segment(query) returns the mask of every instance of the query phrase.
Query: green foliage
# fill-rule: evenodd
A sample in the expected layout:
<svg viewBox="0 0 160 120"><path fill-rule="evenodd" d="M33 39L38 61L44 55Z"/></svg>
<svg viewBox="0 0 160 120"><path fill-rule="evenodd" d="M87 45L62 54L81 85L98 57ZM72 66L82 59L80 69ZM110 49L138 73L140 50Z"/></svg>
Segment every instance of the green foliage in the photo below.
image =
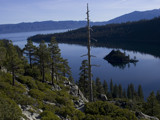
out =
<svg viewBox="0 0 160 120"><path fill-rule="evenodd" d="M104 80L103 85L104 92L107 96L108 92L108 85L106 81L107 80Z"/></svg>
<svg viewBox="0 0 160 120"><path fill-rule="evenodd" d="M28 56L30 65L31 69L32 67L32 61L35 59L34 56L36 50L36 46L34 46L32 41L30 40L28 40L26 46L25 44L24 53Z"/></svg>
<svg viewBox="0 0 160 120"><path fill-rule="evenodd" d="M62 91L59 91L58 90L56 99L57 103L58 103L65 106L73 106L73 102L70 100L70 96L66 91L60 90Z"/></svg>
<svg viewBox="0 0 160 120"><path fill-rule="evenodd" d="M76 109L72 106L69 106L65 107L67 106L63 106L56 110L56 113L59 114L65 118L69 117L70 118L72 119L70 120L83 120L85 118L85 114L82 112Z"/></svg>
<svg viewBox="0 0 160 120"><path fill-rule="evenodd" d="M85 105L85 112L86 114L97 115L101 115L111 117L116 119L117 117L122 119L123 118L127 120L137 120L137 119L134 114L135 113L133 113L126 109L122 109L110 103L106 102L96 101L98 102L88 103Z"/></svg>
<svg viewBox="0 0 160 120"><path fill-rule="evenodd" d="M20 59L15 47L14 47L12 43L8 44L8 45L6 57L6 66L9 71L12 72L12 81L13 79L12 84L15 85L15 76L16 72L23 73L23 69L22 60Z"/></svg>
<svg viewBox="0 0 160 120"><path fill-rule="evenodd" d="M150 96L147 98L147 102L144 106L144 112L149 115L154 116L160 117L160 105L157 100L155 95L154 92L151 92Z"/></svg>
<svg viewBox="0 0 160 120"><path fill-rule="evenodd" d="M0 119L3 120L20 120L20 118L22 115L21 111L17 104L12 100L5 95L0 92Z"/></svg>
<svg viewBox="0 0 160 120"><path fill-rule="evenodd" d="M85 120L113 120L111 117L102 115L93 115L87 114L85 118ZM117 120L119 120L118 118Z"/></svg>
<svg viewBox="0 0 160 120"><path fill-rule="evenodd" d="M43 111L41 114L41 120L60 120L60 118L52 112L50 111Z"/></svg>
<svg viewBox="0 0 160 120"><path fill-rule="evenodd" d="M23 84L28 85L26 86L30 89L37 89L38 88L36 84L34 79L32 77L28 76L19 76L18 79L18 81L22 83Z"/></svg>
<svg viewBox="0 0 160 120"><path fill-rule="evenodd" d="M39 90L37 89L32 89L29 91L29 95L30 95L34 98L41 100L43 100L45 96L45 94Z"/></svg>
<svg viewBox="0 0 160 120"><path fill-rule="evenodd" d="M88 61L87 60L83 60L80 67L80 74L79 72L80 77L78 83L77 83L79 87L79 88L82 92L86 98L89 98L89 88L88 73Z"/></svg>
<svg viewBox="0 0 160 120"><path fill-rule="evenodd" d="M45 82L45 70L47 66L47 64L49 61L49 51L47 47L47 46L44 41L40 41L42 42L40 43L38 48L35 54L36 54L36 58L38 62L40 70L42 77L42 82Z"/></svg>
<svg viewBox="0 0 160 120"><path fill-rule="evenodd" d="M99 98L99 97L103 92L104 94L104 90L103 87L99 78L96 78L95 84L96 88L96 97Z"/></svg>

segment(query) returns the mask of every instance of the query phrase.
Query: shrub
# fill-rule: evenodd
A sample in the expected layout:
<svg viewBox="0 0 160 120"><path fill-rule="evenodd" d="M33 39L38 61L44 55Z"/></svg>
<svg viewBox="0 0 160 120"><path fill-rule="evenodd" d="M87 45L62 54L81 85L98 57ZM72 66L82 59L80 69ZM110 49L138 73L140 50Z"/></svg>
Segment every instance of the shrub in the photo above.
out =
<svg viewBox="0 0 160 120"><path fill-rule="evenodd" d="M98 102L88 103L85 105L85 112L86 114L95 115L101 115L110 117L115 119L115 120L119 118L121 120L137 120L136 116L130 111L126 109L122 109L117 106L116 106L113 104L107 102L97 101Z"/></svg>
<svg viewBox="0 0 160 120"><path fill-rule="evenodd" d="M41 120L60 120L60 118L52 112L50 111L44 111L39 115L41 116Z"/></svg>
<svg viewBox="0 0 160 120"><path fill-rule="evenodd" d="M26 84L28 88L29 87L31 89L37 89L38 88L33 78L29 76L20 76L19 78L18 76L18 81L22 83L22 84Z"/></svg>
<svg viewBox="0 0 160 120"><path fill-rule="evenodd" d="M34 98L41 100L43 100L45 96L45 94L39 90L37 89L32 89L29 91L29 95L30 95Z"/></svg>
<svg viewBox="0 0 160 120"><path fill-rule="evenodd" d="M20 120L20 118L22 115L21 111L17 104L12 100L6 96L4 95L0 92L0 119L3 120Z"/></svg>

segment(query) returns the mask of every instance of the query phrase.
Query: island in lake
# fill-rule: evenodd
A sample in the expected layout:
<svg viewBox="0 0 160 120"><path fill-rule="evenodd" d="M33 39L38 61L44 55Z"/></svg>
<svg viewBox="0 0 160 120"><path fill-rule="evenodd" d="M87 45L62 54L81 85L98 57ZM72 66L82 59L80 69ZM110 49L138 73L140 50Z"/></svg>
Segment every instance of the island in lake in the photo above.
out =
<svg viewBox="0 0 160 120"><path fill-rule="evenodd" d="M112 50L109 54L104 57L104 59L108 61L108 62L114 66L123 66L129 63L135 63L139 61L135 59L137 58L131 59L130 58L129 54L128 56L124 53L123 53L119 50Z"/></svg>

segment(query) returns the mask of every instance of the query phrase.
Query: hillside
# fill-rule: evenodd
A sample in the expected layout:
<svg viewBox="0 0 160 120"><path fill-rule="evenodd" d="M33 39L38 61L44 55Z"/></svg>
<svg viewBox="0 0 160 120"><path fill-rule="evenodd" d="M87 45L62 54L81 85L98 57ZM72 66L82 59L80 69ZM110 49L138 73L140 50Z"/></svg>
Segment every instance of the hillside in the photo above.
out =
<svg viewBox="0 0 160 120"><path fill-rule="evenodd" d="M25 32L38 31L53 30L68 29L74 29L86 26L86 21L42 21L44 22L39 22L27 23L11 24L4 24L0 25L0 34L7 33ZM104 22L91 22L91 25L103 25L106 23Z"/></svg>
<svg viewBox="0 0 160 120"><path fill-rule="evenodd" d="M84 27L86 26L86 21L44 21L40 22L32 22L28 23L10 24L4 24L0 25L0 34L7 33L25 32L38 31L51 30L68 29L74 29ZM108 21L100 22L91 22L91 26L96 25L103 25L117 23L122 23L135 21L144 20L149 20L160 16L160 9L154 9L156 10L142 11L137 11L120 16Z"/></svg>
<svg viewBox="0 0 160 120"><path fill-rule="evenodd" d="M111 20L107 21L107 24L118 23L123 23L136 21L143 20L149 20L160 16L160 9L153 9L155 10L141 11L136 11L120 16L115 18Z"/></svg>
<svg viewBox="0 0 160 120"><path fill-rule="evenodd" d="M69 66L67 65L67 61L60 57L59 49L54 39L53 38L48 49L44 42L41 42L39 46L36 49L31 41L28 41L23 51L16 46L13 46L12 42L4 40L0 40L0 54L1 52L0 61L0 119L3 120L98 120L96 119L103 120L159 120L157 117L160 117L160 103L159 105L160 100L158 99L160 95L155 96L153 92L151 94L148 98L147 102L144 101L143 96L142 88L140 86L138 92L135 90L133 84L129 84L128 90L131 92L126 94L125 91L118 92L117 89L122 89L122 87L117 87L116 83L114 87L114 92L107 92L108 90L101 87L102 86L101 82L97 78L95 83L93 84L94 88L94 102L90 102L85 98L83 94L87 95L89 91L86 93L84 93L83 89L86 89L89 85L85 88L78 81L78 87L73 81L71 75ZM22 52L28 56L28 60L23 56ZM49 51L53 47L55 51L53 52ZM109 97L109 99L105 98L107 94ZM55 58L51 57L53 54ZM146 114L142 113L141 111L145 112ZM154 107L150 107L151 104ZM51 61L50 57L53 59ZM157 111L153 113L152 111ZM155 117L150 117L152 116L157 116ZM151 103L154 101L154 104ZM103 88L104 92L102 90Z"/></svg>
<svg viewBox="0 0 160 120"><path fill-rule="evenodd" d="M159 49L160 39L160 28L159 30L160 22L160 18L154 18L156 19L149 20L145 20L136 22L132 22L120 24L113 24L101 26L93 26L92 29L91 34L92 38L96 39L97 41L92 40L92 44L96 46L106 47L117 48L122 48L128 50L139 51L145 53L151 54L155 56L160 57ZM57 41L61 43L66 43L77 44L86 45L87 43L87 28L80 28L80 29L58 34L38 35L29 38L27 39L31 39L35 42L41 42L39 41L44 40L47 42L49 42L52 36L56 37ZM151 47L150 48L150 49L147 48Z"/></svg>

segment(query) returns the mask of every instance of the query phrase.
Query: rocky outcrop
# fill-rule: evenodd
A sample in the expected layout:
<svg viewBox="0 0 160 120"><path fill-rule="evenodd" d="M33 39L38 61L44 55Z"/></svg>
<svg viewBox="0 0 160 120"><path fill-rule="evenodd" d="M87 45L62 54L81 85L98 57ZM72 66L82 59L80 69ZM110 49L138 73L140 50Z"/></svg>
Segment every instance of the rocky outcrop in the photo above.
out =
<svg viewBox="0 0 160 120"><path fill-rule="evenodd" d="M56 84L52 85L52 88L50 88L54 91L60 91L61 90L60 86L59 86Z"/></svg>
<svg viewBox="0 0 160 120"><path fill-rule="evenodd" d="M69 87L70 89L69 88L69 93L73 96L78 97L78 100L73 100L74 103L76 108L82 111L83 111L84 107L84 105L87 101L88 103L88 101L84 96L82 92L81 92L76 84L72 83L69 81L64 81L64 85Z"/></svg>
<svg viewBox="0 0 160 120"><path fill-rule="evenodd" d="M160 120L156 117L150 116L145 114L141 112L136 112L135 114L138 119L142 119L151 120Z"/></svg>
<svg viewBox="0 0 160 120"><path fill-rule="evenodd" d="M108 99L106 95L105 94L101 94L100 97L101 100L104 101L108 101Z"/></svg>
<svg viewBox="0 0 160 120"><path fill-rule="evenodd" d="M28 106L23 106L19 105L20 109L21 109L22 113L25 117L25 119L23 118L20 119L22 120L26 120L27 117L27 120L40 120L40 113L43 111L39 109L40 110L34 110L31 106L27 105Z"/></svg>

